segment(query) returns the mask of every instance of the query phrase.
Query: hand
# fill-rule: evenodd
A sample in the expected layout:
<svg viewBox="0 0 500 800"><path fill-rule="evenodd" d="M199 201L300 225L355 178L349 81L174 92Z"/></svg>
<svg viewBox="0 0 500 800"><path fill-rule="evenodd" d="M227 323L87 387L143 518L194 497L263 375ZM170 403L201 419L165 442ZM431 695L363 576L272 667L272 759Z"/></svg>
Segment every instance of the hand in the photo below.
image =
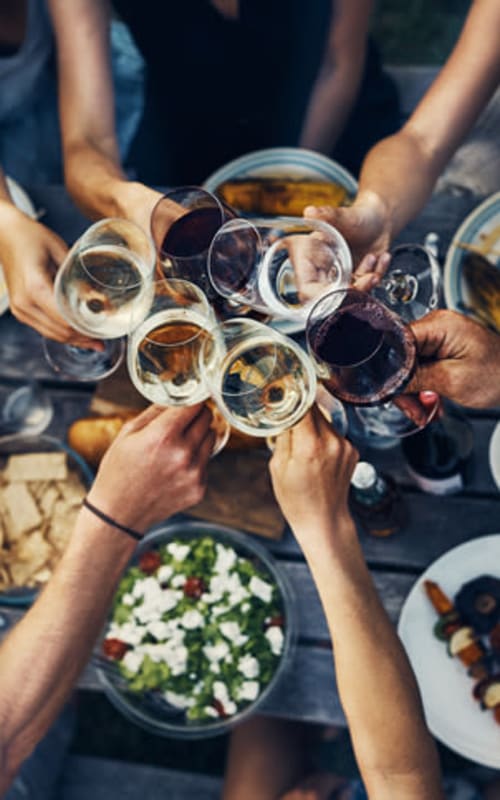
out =
<svg viewBox="0 0 500 800"><path fill-rule="evenodd" d="M89 495L90 502L121 524L142 532L155 523L162 520L199 502L203 497L206 481L206 468L214 442L214 434L210 428L212 415L205 405L198 405L180 408L165 408L153 405L132 420L126 423L104 457Z"/></svg>
<svg viewBox="0 0 500 800"><path fill-rule="evenodd" d="M409 393L427 390L434 391L464 406L474 408L487 408L500 404L500 336L489 330L482 325L456 312L448 310L437 310L410 325L416 337L419 362L415 375L405 390Z"/></svg>
<svg viewBox="0 0 500 800"><path fill-rule="evenodd" d="M352 252L355 265L359 264L363 257L369 253L379 256L388 249L390 241L390 233L387 212L384 204L378 196L371 192L366 191L357 197L353 205L349 207L340 207L336 208L327 206L318 207L312 206L305 207L304 216L310 218L321 219L333 226L344 236Z"/></svg>
<svg viewBox="0 0 500 800"><path fill-rule="evenodd" d="M351 477L359 455L348 441L338 436L318 408L314 407L296 426L277 437L274 451L270 464L271 477L276 498L287 520L300 540L305 549L316 540L321 545L322 530L336 526L343 520L350 519L348 507L348 494Z"/></svg>
<svg viewBox="0 0 500 800"><path fill-rule="evenodd" d="M101 347L99 343L73 330L58 312L54 297L52 279L58 266L67 253L67 247L61 238L47 228L29 217L9 203L3 203L1 209L0 257L9 294L10 307L14 315L22 322L32 327L45 337L83 347Z"/></svg>

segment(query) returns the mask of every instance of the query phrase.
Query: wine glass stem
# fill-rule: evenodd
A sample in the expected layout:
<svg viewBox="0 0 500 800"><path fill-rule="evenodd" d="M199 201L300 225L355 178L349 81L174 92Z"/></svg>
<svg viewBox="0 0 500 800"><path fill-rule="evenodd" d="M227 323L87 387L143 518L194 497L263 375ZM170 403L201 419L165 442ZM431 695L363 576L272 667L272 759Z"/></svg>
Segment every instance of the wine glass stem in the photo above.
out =
<svg viewBox="0 0 500 800"><path fill-rule="evenodd" d="M408 303L412 302L416 297L418 289L418 280L415 276L396 271L382 283L387 295L388 299L391 304L395 304L399 302Z"/></svg>

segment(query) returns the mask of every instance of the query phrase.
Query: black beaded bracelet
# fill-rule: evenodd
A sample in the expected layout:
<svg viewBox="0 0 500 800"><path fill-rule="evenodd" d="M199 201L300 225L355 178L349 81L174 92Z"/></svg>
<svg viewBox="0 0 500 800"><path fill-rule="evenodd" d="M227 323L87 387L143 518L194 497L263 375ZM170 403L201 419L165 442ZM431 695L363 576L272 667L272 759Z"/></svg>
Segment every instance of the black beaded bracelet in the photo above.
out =
<svg viewBox="0 0 500 800"><path fill-rule="evenodd" d="M142 534L130 528L119 523L96 507L85 498L83 499L83 505L96 516L106 523L130 536L137 541L141 541L143 537Z"/></svg>

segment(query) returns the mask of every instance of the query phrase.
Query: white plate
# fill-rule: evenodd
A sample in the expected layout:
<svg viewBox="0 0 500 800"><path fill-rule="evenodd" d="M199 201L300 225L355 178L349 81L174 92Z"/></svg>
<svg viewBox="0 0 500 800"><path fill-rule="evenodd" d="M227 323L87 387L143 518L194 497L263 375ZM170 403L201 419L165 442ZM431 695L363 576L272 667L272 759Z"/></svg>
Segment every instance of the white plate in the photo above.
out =
<svg viewBox="0 0 500 800"><path fill-rule="evenodd" d="M16 206L32 218L36 218L36 211L29 197L19 184L10 177L6 177L6 181L13 201ZM4 313L9 307L9 302L6 285L1 265L0 266L0 315Z"/></svg>
<svg viewBox="0 0 500 800"><path fill-rule="evenodd" d="M456 232L447 253L444 268L444 291L445 301L448 308L467 314L465 307L471 305L466 283L462 276L462 264L467 251L457 243L470 244L476 248L494 265L500 269L500 191L488 198L467 217Z"/></svg>
<svg viewBox="0 0 500 800"><path fill-rule="evenodd" d="M483 574L492 574L500 576L500 533L472 540L454 548L435 561L418 580L410 592L403 607L398 626L398 630L413 668L421 693L428 726L434 736L454 751L471 760L492 768L500 768L500 727L495 721L491 711L481 711L479 704L472 696L473 680L468 677L464 666L455 658L448 657L445 643L437 640L433 633L433 628L438 617L423 589L423 580L436 581L451 600L464 583Z"/></svg>
<svg viewBox="0 0 500 800"><path fill-rule="evenodd" d="M496 426L491 437L489 447L489 462L492 475L498 489L500 490L500 421Z"/></svg>
<svg viewBox="0 0 500 800"><path fill-rule="evenodd" d="M353 198L357 193L358 185L354 177L338 163L323 155L303 148L270 148L249 153L238 158L221 167L206 179L202 187L208 191L213 192L225 181L243 178L257 177L328 180L344 186ZM276 319L270 323L272 327L286 334L304 330L304 323Z"/></svg>

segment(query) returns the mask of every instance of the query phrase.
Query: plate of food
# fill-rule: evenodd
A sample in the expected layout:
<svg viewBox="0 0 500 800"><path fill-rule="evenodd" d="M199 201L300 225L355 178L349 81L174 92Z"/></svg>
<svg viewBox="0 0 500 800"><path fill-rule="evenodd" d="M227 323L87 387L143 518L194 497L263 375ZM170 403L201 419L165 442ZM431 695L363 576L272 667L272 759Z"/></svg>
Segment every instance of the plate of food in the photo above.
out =
<svg viewBox="0 0 500 800"><path fill-rule="evenodd" d="M29 216L35 219L37 215L34 207L30 199L24 189L15 181L7 175L6 179L7 185L13 201L15 205ZM9 307L9 301L7 287L2 268L0 263L0 315L4 313Z"/></svg>
<svg viewBox="0 0 500 800"><path fill-rule="evenodd" d="M498 489L500 490L500 423L497 423L490 440L489 447L489 461L491 473Z"/></svg>
<svg viewBox="0 0 500 800"><path fill-rule="evenodd" d="M30 436L13 435L0 438L0 603L15 605L27 605L33 601L40 588L48 581L69 540L82 500L93 480L93 474L82 458L58 439L45 435Z"/></svg>
<svg viewBox="0 0 500 800"><path fill-rule="evenodd" d="M148 730L162 735L192 738L219 734L255 710L277 686L290 662L295 636L293 595L285 577L265 548L251 537L229 528L202 522L181 522L168 525L148 535L139 546L135 558L120 581L101 648L99 673L109 699L126 717Z"/></svg>
<svg viewBox="0 0 500 800"><path fill-rule="evenodd" d="M447 307L478 319L496 331L500 333L500 191L488 198L471 213L457 230L447 253L444 269L444 294Z"/></svg>
<svg viewBox="0 0 500 800"><path fill-rule="evenodd" d="M421 693L428 726L433 735L454 751L471 760L492 768L500 769L500 534L493 534L469 541L452 549L434 562L416 582L406 600L399 620L398 631L413 667Z"/></svg>

